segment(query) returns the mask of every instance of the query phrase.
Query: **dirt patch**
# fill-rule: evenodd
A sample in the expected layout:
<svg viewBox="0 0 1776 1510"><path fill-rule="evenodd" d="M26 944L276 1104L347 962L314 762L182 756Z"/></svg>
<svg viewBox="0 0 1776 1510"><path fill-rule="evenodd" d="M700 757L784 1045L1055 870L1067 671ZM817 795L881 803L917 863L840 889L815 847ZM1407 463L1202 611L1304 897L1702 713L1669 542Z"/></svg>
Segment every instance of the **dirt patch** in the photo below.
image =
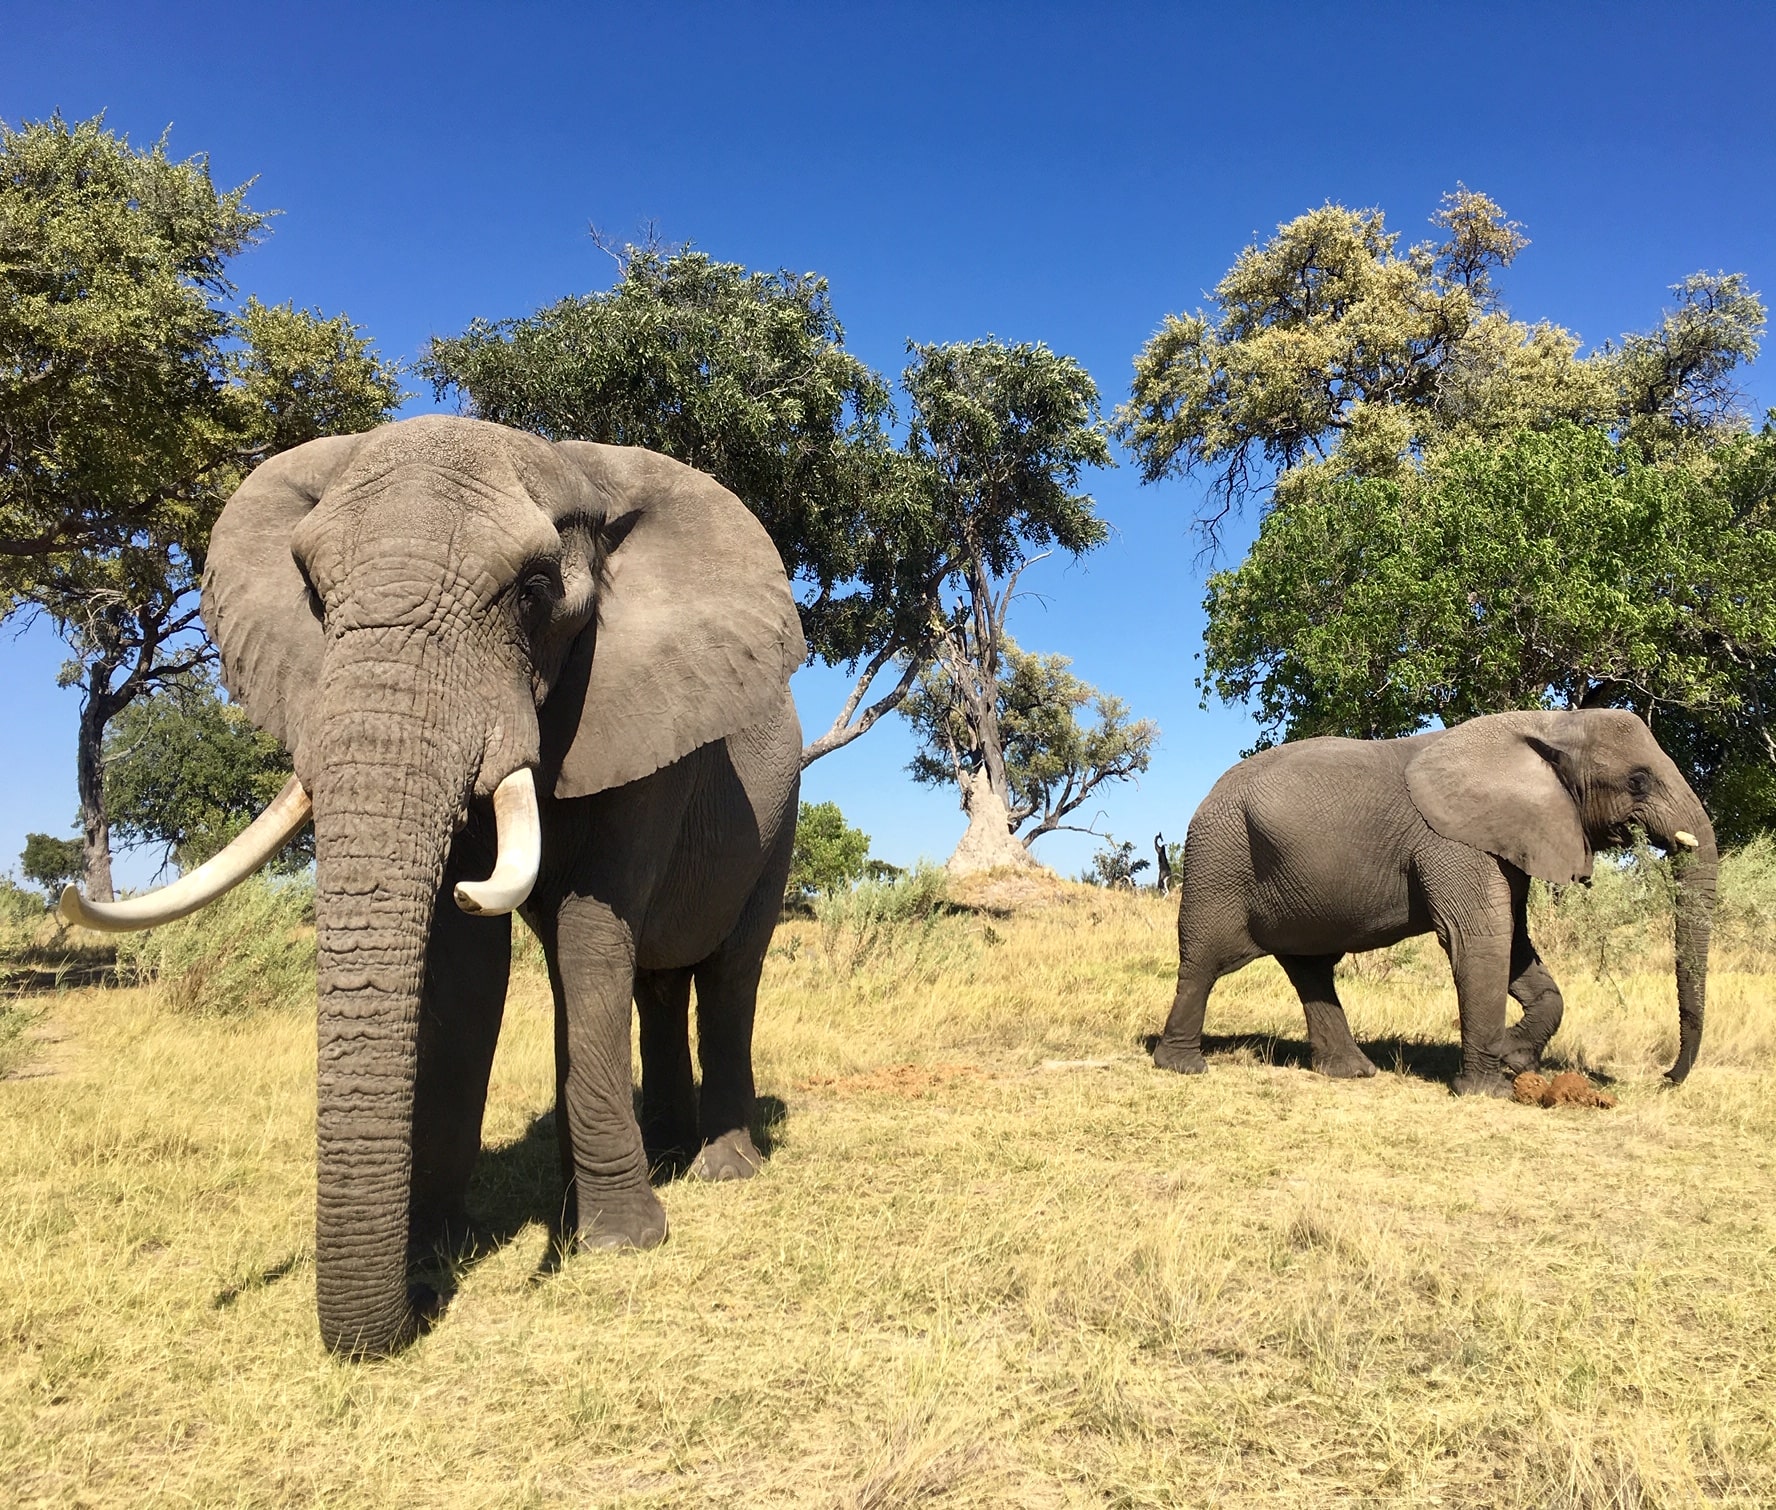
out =
<svg viewBox="0 0 1776 1510"><path fill-rule="evenodd" d="M1513 1101L1546 1107L1575 1106L1609 1109L1618 1105L1615 1096L1595 1088L1583 1074L1569 1071L1557 1073L1550 1079L1532 1071L1519 1074L1513 1082Z"/></svg>
<svg viewBox="0 0 1776 1510"><path fill-rule="evenodd" d="M908 1063L843 1077L819 1077L801 1082L797 1089L816 1091L840 1097L859 1095L882 1095L906 1099L917 1099L958 1081L979 1080L987 1078L977 1066L959 1063L945 1063L925 1065Z"/></svg>

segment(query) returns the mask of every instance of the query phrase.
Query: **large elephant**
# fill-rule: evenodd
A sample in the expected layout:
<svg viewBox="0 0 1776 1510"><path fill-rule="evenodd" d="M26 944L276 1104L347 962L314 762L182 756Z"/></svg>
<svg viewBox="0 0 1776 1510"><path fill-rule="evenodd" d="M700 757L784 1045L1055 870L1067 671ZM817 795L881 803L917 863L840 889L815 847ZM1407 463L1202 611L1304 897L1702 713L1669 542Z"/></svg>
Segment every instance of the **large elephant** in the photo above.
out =
<svg viewBox="0 0 1776 1510"><path fill-rule="evenodd" d="M162 892L105 907L65 897L70 912L102 927L136 926L191 910L273 854L313 806L317 853L318 1039L317 1307L325 1344L349 1355L387 1354L413 1337L420 1321L407 1286L409 1256L462 1215L507 984L511 910L520 906L544 945L555 1002L558 1125L571 1229L585 1246L653 1246L666 1236L664 1209L649 1184L649 1154L678 1148L706 1178L753 1173L751 1039L757 982L787 876L797 805L801 738L787 680L805 654L795 606L775 547L740 501L702 473L642 449L545 440L473 419L427 417L295 448L256 469L226 506L210 541L202 605L231 693L294 754L295 776L281 799L232 850ZM644 1126L633 1113L630 1069L631 994L640 1007ZM686 1012L695 979L702 1089L694 1082Z"/></svg>
<svg viewBox="0 0 1776 1510"><path fill-rule="evenodd" d="M1528 877L1564 884L1590 876L1593 848L1621 844L1634 824L1681 859L1675 935L1680 1048L1668 1078L1683 1081L1700 1046L1717 856L1712 827L1699 800L1640 719L1624 710L1501 713L1411 738L1371 741L1317 737L1250 756L1221 777L1190 821L1180 886L1179 969L1175 999L1153 1058L1160 1067L1193 1074L1206 1068L1200 1044L1207 998L1216 979L1267 953L1277 957L1304 1005L1314 1068L1334 1077L1369 1077L1376 1069L1353 1039L1334 985L1334 967L1342 956L1434 930L1451 959L1460 1010L1462 1065L1455 1091L1508 1096L1510 1075L1536 1067L1563 1014L1562 996L1526 932ZM1523 1007L1519 1022L1506 1026L1507 996Z"/></svg>

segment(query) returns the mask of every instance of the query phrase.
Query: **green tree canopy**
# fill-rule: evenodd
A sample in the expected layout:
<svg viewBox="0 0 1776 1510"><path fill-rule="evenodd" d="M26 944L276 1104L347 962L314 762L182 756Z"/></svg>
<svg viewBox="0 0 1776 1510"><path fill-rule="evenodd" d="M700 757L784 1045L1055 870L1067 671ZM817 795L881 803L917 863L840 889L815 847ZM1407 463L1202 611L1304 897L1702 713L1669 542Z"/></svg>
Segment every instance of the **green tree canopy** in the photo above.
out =
<svg viewBox="0 0 1776 1510"><path fill-rule="evenodd" d="M81 876L84 864L84 845L80 838L61 838L39 833L27 833L25 847L20 856L20 870L25 879L40 887L53 904L63 887Z"/></svg>
<svg viewBox="0 0 1776 1510"><path fill-rule="evenodd" d="M800 802L787 895L791 904L806 904L818 895L844 890L865 876L869 868L869 834L848 825L838 805L833 802L812 803Z"/></svg>
<svg viewBox="0 0 1776 1510"><path fill-rule="evenodd" d="M1731 439L1682 463L1645 461L1636 442L1615 440L1601 430L1566 426L1452 449L1400 479L1346 478L1301 491L1268 516L1244 564L1209 579L1204 684L1227 701L1250 701L1268 739L1332 733L1379 737L1516 707L1630 706L1651 719L1662 740L1684 756L1725 838L1776 821L1776 724L1776 431Z"/></svg>
<svg viewBox="0 0 1776 1510"><path fill-rule="evenodd" d="M276 740L256 728L242 709L223 700L211 676L196 672L130 704L112 723L105 740L105 797L115 837L128 847L160 845L165 859L187 869L209 858L236 836L275 797L291 772L291 761ZM300 867L313 857L312 830L307 830L281 857L285 868Z"/></svg>
<svg viewBox="0 0 1776 1510"><path fill-rule="evenodd" d="M1094 833L1093 829L1065 822L1104 784L1132 778L1146 770L1160 730L1150 720L1132 720L1124 700L1099 691L1073 674L1067 656L1026 653L1007 637L1000 646L997 716L1008 795L1005 822L1026 849L1041 835L1060 829ZM900 711L912 724L921 746L907 769L919 783L968 791L984 767L985 756L946 660L928 668ZM1091 722L1080 722L1089 709Z"/></svg>
<svg viewBox="0 0 1776 1510"><path fill-rule="evenodd" d="M1398 477L1438 447L1496 439L1565 422L1606 427L1651 449L1738 428L1733 370L1755 354L1765 312L1740 275L1697 274L1676 286L1677 304L1657 330L1579 357L1577 337L1553 324L1514 321L1504 309L1496 279L1528 242L1488 197L1459 187L1432 217L1442 239L1402 248L1380 211L1328 204L1282 225L1268 242L1247 246L1214 291L1214 311L1168 317L1137 357L1131 399L1117 412L1116 429L1138 458L1145 481L1201 472L1211 480L1202 522L1211 532L1244 495L1274 479L1278 503L1320 474Z"/></svg>
<svg viewBox="0 0 1776 1510"><path fill-rule="evenodd" d="M321 435L362 430L382 421L400 400L396 368L379 360L350 322L249 299L236 306L227 264L265 235L267 216L246 206L246 187L217 191L203 156L175 162L161 140L141 150L105 129L101 118L70 124L59 116L14 128L0 120L0 618L46 613L71 649L61 680L83 691L76 757L88 886L98 897L110 896L109 830L104 803L103 735L110 722L137 698L207 661L194 598L209 531L221 506L248 469L270 454Z"/></svg>

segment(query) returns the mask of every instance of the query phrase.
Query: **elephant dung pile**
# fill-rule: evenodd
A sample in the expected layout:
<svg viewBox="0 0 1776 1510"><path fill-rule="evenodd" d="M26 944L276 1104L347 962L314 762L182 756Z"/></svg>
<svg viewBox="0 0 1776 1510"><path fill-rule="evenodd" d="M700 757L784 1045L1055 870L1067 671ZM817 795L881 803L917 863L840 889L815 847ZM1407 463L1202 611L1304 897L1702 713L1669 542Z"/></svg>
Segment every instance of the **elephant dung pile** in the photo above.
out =
<svg viewBox="0 0 1776 1510"><path fill-rule="evenodd" d="M1594 1087L1583 1074L1569 1071L1557 1073L1551 1080L1533 1071L1527 1071L1517 1076L1513 1082L1513 1101L1550 1108L1561 1106L1581 1106L1608 1109L1616 1106L1616 1097Z"/></svg>

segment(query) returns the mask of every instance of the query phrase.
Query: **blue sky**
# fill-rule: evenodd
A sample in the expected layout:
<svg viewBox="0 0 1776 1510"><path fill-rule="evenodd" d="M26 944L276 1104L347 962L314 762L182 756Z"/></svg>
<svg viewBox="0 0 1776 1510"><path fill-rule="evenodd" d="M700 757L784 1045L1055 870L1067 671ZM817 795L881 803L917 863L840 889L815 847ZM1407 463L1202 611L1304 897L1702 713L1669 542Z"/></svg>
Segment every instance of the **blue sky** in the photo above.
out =
<svg viewBox="0 0 1776 1510"><path fill-rule="evenodd" d="M249 202L282 211L270 240L235 266L241 291L352 316L388 355L411 360L429 337L608 284L613 270L586 227L633 235L644 220L725 260L824 273L852 349L881 371L899 372L906 340L1040 339L1086 364L1110 407L1125 397L1133 354L1168 311L1197 307L1246 242L1324 200L1381 207L1410 240L1458 180L1494 196L1532 239L1503 284L1515 315L1556 320L1592 343L1655 323L1670 284L1696 269L1743 270L1767 298L1776 294L1776 8L1768 5L704 5L107 5L11 0L0 50L0 111L8 120L106 111L111 127L144 144L169 125L175 154L208 153L219 184L258 179ZM1084 562L1035 567L1011 626L1026 647L1071 654L1078 672L1163 726L1151 773L1081 815L1144 845L1158 827L1179 838L1198 799L1255 733L1240 711L1197 705L1202 579L1187 528L1193 485L1141 486L1128 464L1090 482L1114 537ZM60 647L36 631L0 641L0 867L15 857L29 828L65 833L72 816L75 694L54 686ZM912 786L904 725L891 720L805 773L804 795L837 801L891 861L946 856L963 827L953 795ZM825 727L844 692L844 678L814 667L794 683L806 727ZM1057 834L1036 852L1067 874L1082 868L1095 841ZM1754 411L1776 404L1776 365L1764 361L1746 382ZM150 864L121 864L125 881L144 880Z"/></svg>

